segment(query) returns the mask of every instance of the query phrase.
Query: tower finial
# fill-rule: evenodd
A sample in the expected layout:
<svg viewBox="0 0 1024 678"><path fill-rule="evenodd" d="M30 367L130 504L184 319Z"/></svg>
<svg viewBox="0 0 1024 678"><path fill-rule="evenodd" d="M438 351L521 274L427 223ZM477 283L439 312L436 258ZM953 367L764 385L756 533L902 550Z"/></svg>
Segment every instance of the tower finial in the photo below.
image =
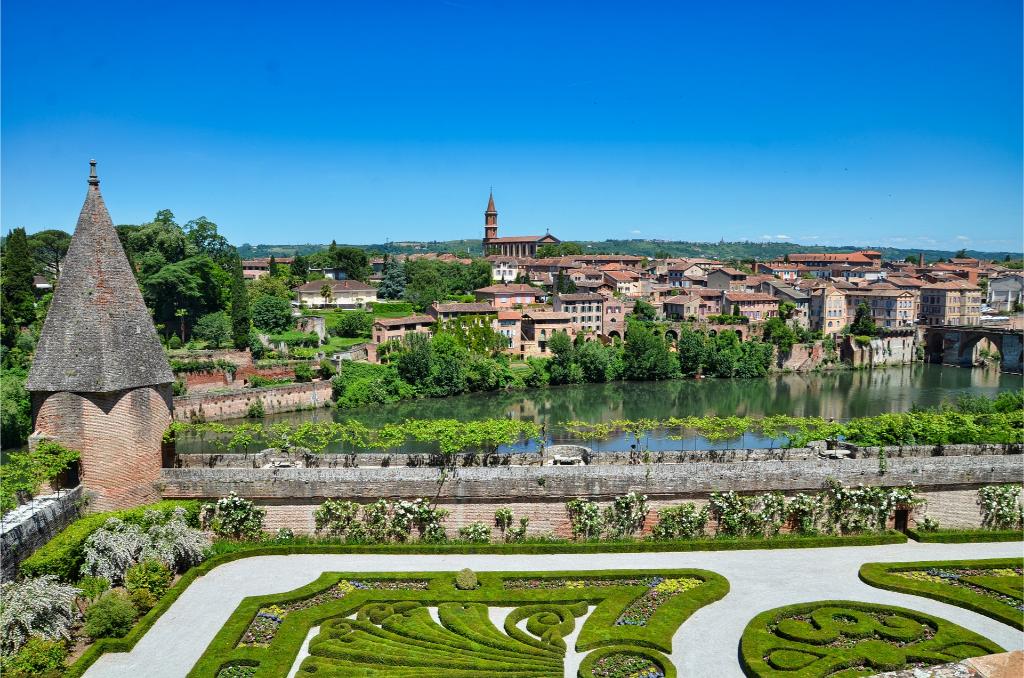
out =
<svg viewBox="0 0 1024 678"><path fill-rule="evenodd" d="M88 182L89 186L99 186L99 181L96 170L96 164L97 164L95 159L91 159L89 162L90 166L90 170Z"/></svg>

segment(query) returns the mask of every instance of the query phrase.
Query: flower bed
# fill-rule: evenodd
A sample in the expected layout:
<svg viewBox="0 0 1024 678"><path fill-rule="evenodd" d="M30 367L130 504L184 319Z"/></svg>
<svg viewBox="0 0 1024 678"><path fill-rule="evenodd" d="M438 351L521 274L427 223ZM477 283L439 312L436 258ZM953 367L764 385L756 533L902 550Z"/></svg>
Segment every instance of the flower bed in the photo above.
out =
<svg viewBox="0 0 1024 678"><path fill-rule="evenodd" d="M722 577L703 570L640 571L624 577L612 571L513 575L506 573L478 573L479 587L463 590L455 587L455 573L416 573L411 576L325 574L315 583L289 593L243 600L189 676L212 678L227 664L257 664L261 675L285 675L311 627L321 627L300 667L300 675L310 672L326 675L392 676L452 673L467 678L475 676L516 675L525 678L561 675L566 646L564 639L592 605L593 609L577 635L576 651L595 653L591 678L638 676L657 678L676 675L667 658L676 628L697 609L725 595L729 587ZM489 620L488 607L514 607L500 629ZM643 620L635 625L620 623L622 619Z"/></svg>
<svg viewBox="0 0 1024 678"><path fill-rule="evenodd" d="M860 568L860 579L873 586L928 597L972 610L1017 628L1024 628L1024 558L920 562L916 563L867 563Z"/></svg>
<svg viewBox="0 0 1024 678"><path fill-rule="evenodd" d="M855 676L948 663L971 657L1004 651L998 645L973 632L945 620L902 608L849 601L821 601L777 608L757 615L747 626L741 639L740 654L744 670L751 676L764 677L818 678L828 676Z"/></svg>

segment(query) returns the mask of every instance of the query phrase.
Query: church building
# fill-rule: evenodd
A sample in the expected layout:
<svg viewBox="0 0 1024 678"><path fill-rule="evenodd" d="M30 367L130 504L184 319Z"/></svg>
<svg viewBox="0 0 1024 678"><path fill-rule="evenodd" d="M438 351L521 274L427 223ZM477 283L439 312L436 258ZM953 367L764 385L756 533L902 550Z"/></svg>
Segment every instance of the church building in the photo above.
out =
<svg viewBox="0 0 1024 678"><path fill-rule="evenodd" d="M491 193L485 214L484 236L482 242L484 256L496 255L508 257L524 257L535 258L539 246L547 244L558 244L560 240L548 233L542 236L520 236L498 237L498 216L493 197L493 193Z"/></svg>

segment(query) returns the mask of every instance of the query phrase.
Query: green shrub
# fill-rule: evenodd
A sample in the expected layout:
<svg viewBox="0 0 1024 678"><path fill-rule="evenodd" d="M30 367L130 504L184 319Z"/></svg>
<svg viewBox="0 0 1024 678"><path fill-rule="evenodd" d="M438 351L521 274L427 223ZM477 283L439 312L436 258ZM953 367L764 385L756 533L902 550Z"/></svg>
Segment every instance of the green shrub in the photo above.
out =
<svg viewBox="0 0 1024 678"><path fill-rule="evenodd" d="M92 576L85 576L78 582L77 586L81 591L81 597L89 603L95 602L103 593L110 589L110 582L107 578Z"/></svg>
<svg viewBox="0 0 1024 678"><path fill-rule="evenodd" d="M246 415L249 418L256 418L261 419L265 417L265 408L261 398L258 398L249 403Z"/></svg>
<svg viewBox="0 0 1024 678"><path fill-rule="evenodd" d="M180 338L176 335L172 335L168 341L168 348L172 350L177 350L182 348L182 342Z"/></svg>
<svg viewBox="0 0 1024 678"><path fill-rule="evenodd" d="M458 590L474 590L480 586L477 576L474 571L468 568L464 568L457 573L455 579L455 585Z"/></svg>
<svg viewBox="0 0 1024 678"><path fill-rule="evenodd" d="M129 592L129 598L140 614L145 614L155 606L159 599L148 589L140 588Z"/></svg>
<svg viewBox="0 0 1024 678"><path fill-rule="evenodd" d="M166 500L154 504L121 510L90 515L76 520L19 565L19 569L22 574L29 577L51 574L66 582L77 581L85 556L85 542L92 533L101 528L109 518L115 518L148 528L151 524L146 517L147 511L157 511L167 519L171 516L176 508L184 508L186 522L193 527L199 527L199 502L192 500Z"/></svg>
<svg viewBox="0 0 1024 678"><path fill-rule="evenodd" d="M174 575L165 564L156 560L146 560L128 568L124 580L126 589L131 593L140 590L146 590L156 599L160 598L170 585Z"/></svg>
<svg viewBox="0 0 1024 678"><path fill-rule="evenodd" d="M0 666L2 674L7 678L57 678L61 676L67 656L67 648L64 642L53 641L33 635L17 653L9 657L4 657Z"/></svg>
<svg viewBox="0 0 1024 678"><path fill-rule="evenodd" d="M659 520L652 530L652 535L655 540L685 539L698 538L704 536L709 517L709 510L706 505L699 509L691 501L677 506L662 508L658 513Z"/></svg>
<svg viewBox="0 0 1024 678"><path fill-rule="evenodd" d="M113 590L106 593L97 601L86 610L84 630L85 634L93 639L106 638L121 638L130 631L138 616L138 611L126 592L122 590Z"/></svg>
<svg viewBox="0 0 1024 678"><path fill-rule="evenodd" d="M302 363L294 366L295 381L302 383L311 382L313 378L313 372L309 364Z"/></svg>
<svg viewBox="0 0 1024 678"><path fill-rule="evenodd" d="M475 522L459 528L458 532L460 539L472 543L482 544L483 543L489 543L491 538L491 528L487 525L481 522Z"/></svg>
<svg viewBox="0 0 1024 678"><path fill-rule="evenodd" d="M222 498L215 503L204 504L202 508L202 519L204 527L208 527L217 535L236 539L245 538L256 538L261 534L263 521L266 514L266 510L255 505L252 501L239 497L233 491L228 497Z"/></svg>

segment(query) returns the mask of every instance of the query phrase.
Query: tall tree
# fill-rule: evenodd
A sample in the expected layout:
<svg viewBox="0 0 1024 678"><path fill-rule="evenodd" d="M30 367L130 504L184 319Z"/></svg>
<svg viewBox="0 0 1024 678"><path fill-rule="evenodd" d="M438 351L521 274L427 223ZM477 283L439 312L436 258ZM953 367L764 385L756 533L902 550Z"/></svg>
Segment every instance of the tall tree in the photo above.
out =
<svg viewBox="0 0 1024 678"><path fill-rule="evenodd" d="M878 330L873 319L870 308L867 303L862 301L857 307L854 320L850 327L851 334L858 336L873 336L877 334Z"/></svg>
<svg viewBox="0 0 1024 678"><path fill-rule="evenodd" d="M30 249L38 271L45 275L51 276L55 278L59 276L61 264L69 248L71 237L67 232L57 229L49 229L35 233L28 237L28 245Z"/></svg>
<svg viewBox="0 0 1024 678"><path fill-rule="evenodd" d="M24 228L16 228L10 232L4 245L2 261L3 313L4 332L3 341L5 346L12 347L21 327L29 325L35 318L35 300L33 282L33 262Z"/></svg>
<svg viewBox="0 0 1024 678"><path fill-rule="evenodd" d="M664 339L653 332L647 324L630 320L627 330L624 352L624 378L631 380L659 380L679 376L680 367Z"/></svg>
<svg viewBox="0 0 1024 678"><path fill-rule="evenodd" d="M384 275L377 291L379 298L389 300L400 299L404 294L406 283L406 278L404 265L390 258L385 261Z"/></svg>
<svg viewBox="0 0 1024 678"><path fill-rule="evenodd" d="M231 324L233 345L238 350L242 350L250 345L251 321L247 289L245 283L240 260L236 257L232 272L231 293Z"/></svg>
<svg viewBox="0 0 1024 678"><path fill-rule="evenodd" d="M216 262L227 269L231 266L232 261L236 252L234 247L229 243L225 237L219 234L217 224L202 216L188 222L185 226L186 237L197 249L201 253L207 254Z"/></svg>

